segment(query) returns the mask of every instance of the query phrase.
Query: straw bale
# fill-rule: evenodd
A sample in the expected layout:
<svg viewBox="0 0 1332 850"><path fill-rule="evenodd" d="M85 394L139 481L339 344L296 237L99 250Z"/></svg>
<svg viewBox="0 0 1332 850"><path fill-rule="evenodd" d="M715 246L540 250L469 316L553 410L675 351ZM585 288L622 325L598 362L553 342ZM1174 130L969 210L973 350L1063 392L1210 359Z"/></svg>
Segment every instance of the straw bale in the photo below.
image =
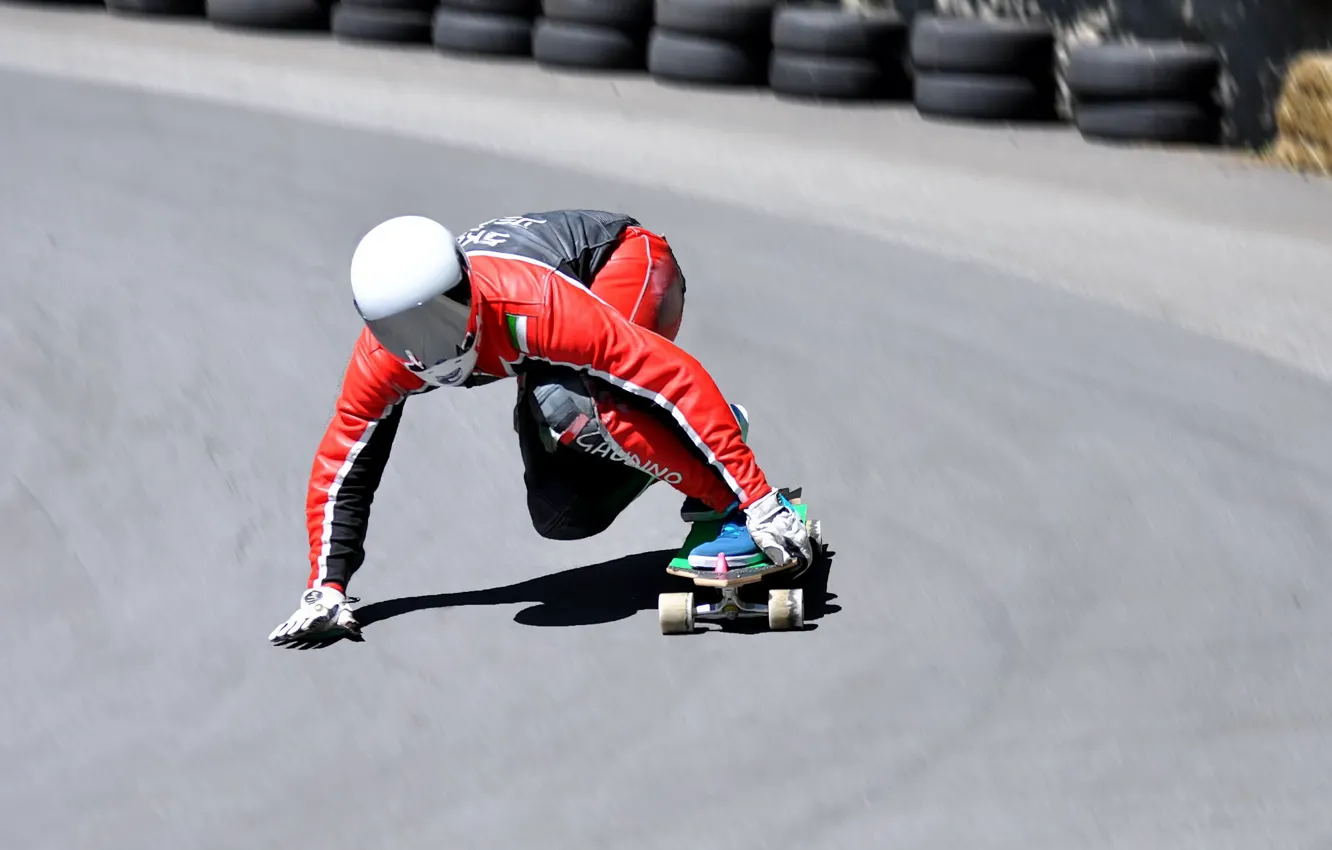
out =
<svg viewBox="0 0 1332 850"><path fill-rule="evenodd" d="M1332 176L1332 146L1311 144L1300 139L1282 136L1277 139L1270 158L1278 164L1300 171L1311 172Z"/></svg>
<svg viewBox="0 0 1332 850"><path fill-rule="evenodd" d="M1332 52L1302 54L1289 68L1275 112L1278 134L1271 158L1282 165L1300 170L1332 174Z"/></svg>

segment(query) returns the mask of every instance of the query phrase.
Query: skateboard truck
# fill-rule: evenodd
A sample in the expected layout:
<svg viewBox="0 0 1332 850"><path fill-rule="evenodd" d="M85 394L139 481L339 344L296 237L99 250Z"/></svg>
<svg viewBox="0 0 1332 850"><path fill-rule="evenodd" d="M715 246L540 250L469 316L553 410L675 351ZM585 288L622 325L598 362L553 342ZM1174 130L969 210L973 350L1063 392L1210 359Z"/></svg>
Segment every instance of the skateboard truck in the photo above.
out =
<svg viewBox="0 0 1332 850"><path fill-rule="evenodd" d="M766 618L770 629L776 631L799 630L804 626L804 611L803 588L769 589L767 603L749 603L739 597L739 585L720 586L720 600L716 602L698 602L693 592L660 594L658 609L662 634L686 634L694 632L697 622L715 622L754 618Z"/></svg>

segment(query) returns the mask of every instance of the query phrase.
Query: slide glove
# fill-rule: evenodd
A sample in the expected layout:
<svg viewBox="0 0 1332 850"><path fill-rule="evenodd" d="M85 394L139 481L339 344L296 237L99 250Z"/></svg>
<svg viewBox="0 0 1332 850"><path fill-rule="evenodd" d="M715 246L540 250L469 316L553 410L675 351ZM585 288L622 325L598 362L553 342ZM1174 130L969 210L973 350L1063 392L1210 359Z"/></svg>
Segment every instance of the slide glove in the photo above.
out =
<svg viewBox="0 0 1332 850"><path fill-rule="evenodd" d="M800 571L806 568L813 562L813 546L805 524L791 504L777 489L773 489L770 493L750 505L745 511L747 528L756 544L774 564L797 564Z"/></svg>
<svg viewBox="0 0 1332 850"><path fill-rule="evenodd" d="M294 614L270 633L269 640L276 645L289 645L310 641L317 642L345 636L359 637L360 627L349 602L358 600L349 598L333 587L317 587L306 590L302 595L300 605Z"/></svg>

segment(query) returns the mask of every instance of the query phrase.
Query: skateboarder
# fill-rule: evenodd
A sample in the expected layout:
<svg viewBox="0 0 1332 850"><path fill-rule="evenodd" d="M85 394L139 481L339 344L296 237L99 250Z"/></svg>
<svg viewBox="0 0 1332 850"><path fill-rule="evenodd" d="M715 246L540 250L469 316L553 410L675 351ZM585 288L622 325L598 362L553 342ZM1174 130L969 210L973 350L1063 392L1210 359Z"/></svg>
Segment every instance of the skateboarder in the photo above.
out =
<svg viewBox="0 0 1332 850"><path fill-rule="evenodd" d="M628 215L601 211L559 210L489 220L458 236L427 217L402 216L378 224L361 239L350 262L353 301L366 326L355 341L332 416L316 452L306 495L310 572L297 611L269 635L276 644L308 639L331 627L357 628L345 589L362 562L370 509L408 398L444 387L472 387L515 376L518 395L513 419L524 464L529 514L537 532L548 539L579 540L602 532L653 482L663 479L687 497L680 511L685 522L724 518L719 537L692 550L690 564L709 570L720 552L733 567L763 560L808 566L813 552L804 525L789 503L768 481L745 442L748 422L743 407L728 404L713 379L697 360L674 344L682 318L686 282L667 241Z"/></svg>

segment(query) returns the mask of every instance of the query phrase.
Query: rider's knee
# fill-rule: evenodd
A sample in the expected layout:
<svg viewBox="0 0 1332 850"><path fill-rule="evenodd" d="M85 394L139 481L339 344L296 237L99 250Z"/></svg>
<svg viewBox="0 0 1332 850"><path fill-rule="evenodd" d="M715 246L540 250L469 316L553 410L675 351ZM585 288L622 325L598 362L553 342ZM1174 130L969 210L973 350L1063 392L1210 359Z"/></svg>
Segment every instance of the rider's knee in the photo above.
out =
<svg viewBox="0 0 1332 850"><path fill-rule="evenodd" d="M599 534L608 528L614 517L592 516L587 511L551 509L548 505L536 506L529 504L529 510L534 530L544 539L559 541L575 541L587 539Z"/></svg>

